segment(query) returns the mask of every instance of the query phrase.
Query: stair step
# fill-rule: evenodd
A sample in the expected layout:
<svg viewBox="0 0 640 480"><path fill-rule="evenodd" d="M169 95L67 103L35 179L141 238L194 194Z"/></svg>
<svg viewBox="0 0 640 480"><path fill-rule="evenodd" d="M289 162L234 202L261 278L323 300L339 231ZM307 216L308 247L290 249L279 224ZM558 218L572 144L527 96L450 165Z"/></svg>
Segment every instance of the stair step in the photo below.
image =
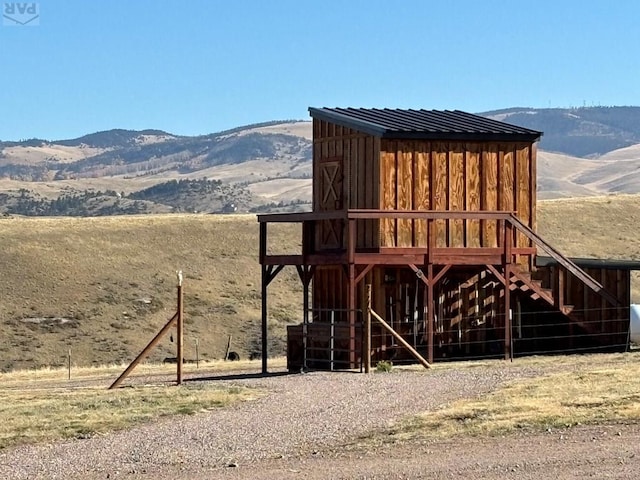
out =
<svg viewBox="0 0 640 480"><path fill-rule="evenodd" d="M541 286L540 291L544 294L546 294L549 298L553 298L553 290L552 290L549 288L542 288ZM537 292L530 296L535 300L541 298L539 294Z"/></svg>
<svg viewBox="0 0 640 480"><path fill-rule="evenodd" d="M560 309L563 314L567 315L571 314L573 310L575 307L575 305L568 304L564 304Z"/></svg>

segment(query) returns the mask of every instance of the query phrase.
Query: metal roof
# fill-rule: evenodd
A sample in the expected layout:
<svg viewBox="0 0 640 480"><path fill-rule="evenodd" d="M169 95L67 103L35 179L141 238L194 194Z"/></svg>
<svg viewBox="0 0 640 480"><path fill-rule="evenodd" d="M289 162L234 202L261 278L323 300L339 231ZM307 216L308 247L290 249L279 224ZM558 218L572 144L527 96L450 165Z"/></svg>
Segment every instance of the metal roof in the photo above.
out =
<svg viewBox="0 0 640 480"><path fill-rule="evenodd" d="M316 108L310 107L309 112L312 117L383 138L408 139L486 141L537 141L543 133L457 110L390 109L364 108Z"/></svg>
<svg viewBox="0 0 640 480"><path fill-rule="evenodd" d="M624 270L640 270L640 261L613 259L579 258L573 258L572 256L571 260L577 265L582 268L598 268ZM545 256L536 256L536 266L540 267L557 265L557 262L554 258Z"/></svg>

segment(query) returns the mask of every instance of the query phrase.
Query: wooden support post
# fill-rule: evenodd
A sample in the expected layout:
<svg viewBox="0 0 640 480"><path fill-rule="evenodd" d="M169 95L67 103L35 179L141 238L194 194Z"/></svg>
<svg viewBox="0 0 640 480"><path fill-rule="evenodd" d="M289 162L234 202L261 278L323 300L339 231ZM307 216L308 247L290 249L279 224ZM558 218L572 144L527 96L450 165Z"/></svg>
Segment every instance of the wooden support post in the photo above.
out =
<svg viewBox="0 0 640 480"><path fill-rule="evenodd" d="M228 335L228 340L225 352L224 361L229 360L229 355L231 346L232 336L233 335Z"/></svg>
<svg viewBox="0 0 640 480"><path fill-rule="evenodd" d="M503 262L504 286L505 290L504 299L504 349L504 354L505 360L512 359L512 321L510 309L511 308L510 301L511 292L510 287L511 277L513 225L509 222L503 222L504 228L504 258Z"/></svg>
<svg viewBox="0 0 640 480"><path fill-rule="evenodd" d="M504 273L505 277L505 292L504 301L505 319L504 321L505 329L504 348L505 360L512 359L512 324L510 300L511 293L509 288L510 278L510 272L511 268L510 264L506 264Z"/></svg>
<svg viewBox="0 0 640 480"><path fill-rule="evenodd" d="M143 350L132 362L127 368L112 384L108 389L113 389L119 386L122 382L130 373L149 353L151 349L157 345L162 338L174 324L177 320L178 314L177 312L163 327L158 333L147 345Z"/></svg>
<svg viewBox="0 0 640 480"><path fill-rule="evenodd" d="M372 288L371 284L366 284L366 312L364 330L364 346L363 350L364 362L364 372L368 374L371 368L371 324L372 296Z"/></svg>
<svg viewBox="0 0 640 480"><path fill-rule="evenodd" d="M267 252L267 222L261 222L259 229L259 260L260 264L264 265L265 259Z"/></svg>
<svg viewBox="0 0 640 480"><path fill-rule="evenodd" d="M555 301L556 307L560 310L562 310L565 304L565 269L560 265L556 265L556 267L554 268L556 276L554 284L555 288Z"/></svg>
<svg viewBox="0 0 640 480"><path fill-rule="evenodd" d="M261 316L261 329L262 351L262 373L267 374L268 340L268 330L267 319L268 315L267 294L267 287L283 268L286 265L270 266L262 264L261 289L261 299L262 303Z"/></svg>
<svg viewBox="0 0 640 480"><path fill-rule="evenodd" d="M357 320L356 303L355 265L350 263L349 267L348 290L348 306L347 304L348 311L349 333L349 358L350 368L356 368L356 324Z"/></svg>
<svg viewBox="0 0 640 480"><path fill-rule="evenodd" d="M178 274L177 299L177 348L176 346L177 353L176 357L177 361L177 385L181 385L183 378L183 371L184 355L183 351L184 341L184 319L183 296L182 274L181 270Z"/></svg>
<svg viewBox="0 0 640 480"><path fill-rule="evenodd" d="M266 374L268 371L267 358L268 354L267 349L268 344L267 341L267 333L268 335L267 324L268 309L267 300L267 289L269 278L269 271L267 265L262 265L261 286L261 320L262 364L262 374Z"/></svg>
<svg viewBox="0 0 640 480"><path fill-rule="evenodd" d="M313 273L313 271L309 266L305 265L301 267L298 267L298 271L303 287L303 365L303 370L307 370L308 366L308 336L309 314L310 309L309 292L309 288Z"/></svg>
<svg viewBox="0 0 640 480"><path fill-rule="evenodd" d="M265 262L267 251L267 222L261 222L259 229L259 261L261 265L261 325L262 373L267 374L267 317L268 313L267 304L267 294L268 278L269 274L268 267L264 264Z"/></svg>
<svg viewBox="0 0 640 480"><path fill-rule="evenodd" d="M399 334L381 317L375 312L376 311L371 310L371 315L404 347L427 369L432 366Z"/></svg>
<svg viewBox="0 0 640 480"><path fill-rule="evenodd" d="M428 282L427 291L427 335L428 355L427 355L429 363L433 363L434 357L434 330L435 316L434 293L434 285L433 264L427 264L427 278Z"/></svg>
<svg viewBox="0 0 640 480"><path fill-rule="evenodd" d="M349 219L348 224L348 241L347 245L348 257L348 296L347 301L349 329L349 358L350 368L356 368L356 323L357 319L356 310L356 274L355 267L356 223L356 219Z"/></svg>

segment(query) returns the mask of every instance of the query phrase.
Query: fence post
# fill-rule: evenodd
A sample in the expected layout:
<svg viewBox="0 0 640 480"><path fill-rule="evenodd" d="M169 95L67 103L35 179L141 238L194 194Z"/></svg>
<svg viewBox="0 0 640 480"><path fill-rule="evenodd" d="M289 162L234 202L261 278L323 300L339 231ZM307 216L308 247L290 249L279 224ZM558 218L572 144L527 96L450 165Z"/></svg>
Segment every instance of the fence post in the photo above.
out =
<svg viewBox="0 0 640 480"><path fill-rule="evenodd" d="M334 352L335 326L335 311L332 310L330 313L330 371L334 371L334 360L335 356Z"/></svg>
<svg viewBox="0 0 640 480"><path fill-rule="evenodd" d="M71 378L71 349L69 349L68 352L68 380L72 379Z"/></svg>
<svg viewBox="0 0 640 480"><path fill-rule="evenodd" d="M183 378L183 323L184 319L183 298L183 280L182 271L177 272L178 282L177 290L178 294L177 304L178 302L177 329L177 385L181 385Z"/></svg>

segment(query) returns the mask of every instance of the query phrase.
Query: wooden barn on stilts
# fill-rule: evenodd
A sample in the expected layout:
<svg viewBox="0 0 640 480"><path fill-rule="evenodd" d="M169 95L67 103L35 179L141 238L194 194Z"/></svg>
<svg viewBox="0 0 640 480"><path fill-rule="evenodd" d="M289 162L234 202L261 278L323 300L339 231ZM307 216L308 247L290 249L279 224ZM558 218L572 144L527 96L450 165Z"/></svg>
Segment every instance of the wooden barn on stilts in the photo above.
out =
<svg viewBox="0 0 640 480"><path fill-rule="evenodd" d="M382 360L404 361L502 357L553 352L625 351L629 342L630 271L639 268L638 263L568 259L536 233L536 144L542 133L459 111L335 108L309 108L313 123L313 212L259 215L262 276L262 311L263 371L267 371L268 285L287 264L296 267L303 285L303 323L288 328L288 364L290 370L355 368ZM278 255L268 241L269 225L284 222L301 224L301 253L293 255ZM374 322L368 328L371 311Z"/></svg>

